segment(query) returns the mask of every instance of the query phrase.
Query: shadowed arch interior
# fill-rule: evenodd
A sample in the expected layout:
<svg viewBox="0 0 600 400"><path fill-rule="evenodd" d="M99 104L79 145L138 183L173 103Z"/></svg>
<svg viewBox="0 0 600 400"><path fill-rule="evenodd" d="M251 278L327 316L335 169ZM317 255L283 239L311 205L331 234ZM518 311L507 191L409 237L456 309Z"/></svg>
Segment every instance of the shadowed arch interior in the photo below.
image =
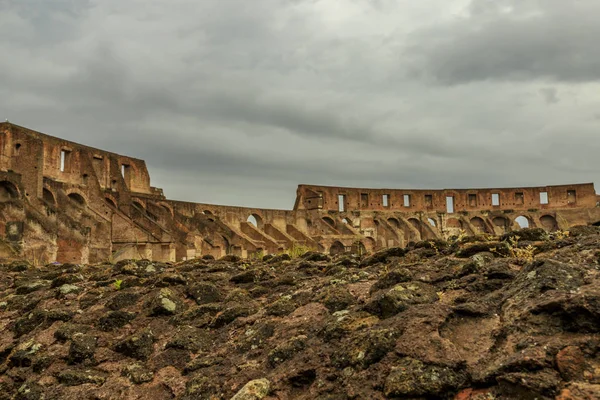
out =
<svg viewBox="0 0 600 400"><path fill-rule="evenodd" d="M331 246L329 251L330 255L334 255L341 254L345 252L345 247L341 242L337 241L335 241Z"/></svg>
<svg viewBox="0 0 600 400"><path fill-rule="evenodd" d="M49 190L46 188L44 188L43 191L43 200L52 205L56 205L56 202L54 194Z"/></svg>
<svg viewBox="0 0 600 400"><path fill-rule="evenodd" d="M558 224L556 218L550 215L545 215L540 218L540 223L545 230L550 232L554 232L558 230Z"/></svg>
<svg viewBox="0 0 600 400"><path fill-rule="evenodd" d="M0 201L7 201L13 199L15 199L19 197L19 193L17 187L12 183L8 181L3 181L1 182L0 183Z"/></svg>
<svg viewBox="0 0 600 400"><path fill-rule="evenodd" d="M68 196L70 200L79 205L83 206L87 203L86 202L83 196L78 193L72 193L68 195Z"/></svg>

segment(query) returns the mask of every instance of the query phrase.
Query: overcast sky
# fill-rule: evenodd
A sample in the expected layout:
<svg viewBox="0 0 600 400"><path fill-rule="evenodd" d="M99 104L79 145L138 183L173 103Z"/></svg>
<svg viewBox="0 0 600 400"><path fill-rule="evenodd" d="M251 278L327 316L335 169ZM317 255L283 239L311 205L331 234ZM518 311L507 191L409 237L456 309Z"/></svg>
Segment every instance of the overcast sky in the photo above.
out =
<svg viewBox="0 0 600 400"><path fill-rule="evenodd" d="M491 187L600 182L600 0L35 0L0 0L0 118L66 139L146 160L153 186L163 187L168 198L201 202L290 209L294 203L296 186L301 183L364 187L413 188Z"/></svg>

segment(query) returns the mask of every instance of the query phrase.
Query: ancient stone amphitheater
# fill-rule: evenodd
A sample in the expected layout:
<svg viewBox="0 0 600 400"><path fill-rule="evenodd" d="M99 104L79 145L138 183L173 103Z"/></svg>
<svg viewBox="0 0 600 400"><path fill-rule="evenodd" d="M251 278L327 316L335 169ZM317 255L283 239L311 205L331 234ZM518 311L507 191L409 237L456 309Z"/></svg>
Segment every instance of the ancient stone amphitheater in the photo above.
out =
<svg viewBox="0 0 600 400"><path fill-rule="evenodd" d="M179 261L206 255L218 257L228 254L251 258L263 254L280 252L296 248L307 248L335 254L347 251L361 253L405 245L412 241L448 237L462 233L469 235L481 233L499 234L523 227L541 227L549 231L565 230L574 225L600 224L599 198L592 183L527 188L416 190L392 189L368 189L299 185L293 210L260 209L185 202L166 199L161 189L150 186L150 177L144 161L100 150L50 136L6 122L0 124L0 230L2 234L0 256L5 259L26 259L39 264L51 262L92 263L106 260L147 259L158 261Z"/></svg>

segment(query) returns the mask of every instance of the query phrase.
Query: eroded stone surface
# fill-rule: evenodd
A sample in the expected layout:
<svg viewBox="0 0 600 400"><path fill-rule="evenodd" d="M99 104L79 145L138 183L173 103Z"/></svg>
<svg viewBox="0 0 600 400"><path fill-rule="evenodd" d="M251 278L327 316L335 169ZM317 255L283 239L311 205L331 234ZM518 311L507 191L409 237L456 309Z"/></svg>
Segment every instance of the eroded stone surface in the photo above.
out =
<svg viewBox="0 0 600 400"><path fill-rule="evenodd" d="M463 248L481 242L497 243L498 237L464 237L450 243L420 244L364 256L308 254L297 257L271 257L251 262L202 259L174 264L129 260L113 265L49 265L41 267L14 268L14 263L0 264L0 274L10 283L0 290L0 325L0 387L7 398L108 398L243 399L342 399L425 398L483 400L511 398L565 399L598 398L600 369L600 234L584 230L577 237L549 237L529 261L490 249L466 259L455 255ZM65 285L76 285L80 292L61 294L57 290Z"/></svg>

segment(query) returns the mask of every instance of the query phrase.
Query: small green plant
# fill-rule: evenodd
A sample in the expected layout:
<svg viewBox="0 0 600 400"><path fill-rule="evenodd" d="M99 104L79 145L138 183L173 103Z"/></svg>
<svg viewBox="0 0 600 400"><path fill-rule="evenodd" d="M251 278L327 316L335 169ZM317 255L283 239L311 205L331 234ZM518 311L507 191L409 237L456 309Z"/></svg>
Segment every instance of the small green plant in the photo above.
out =
<svg viewBox="0 0 600 400"><path fill-rule="evenodd" d="M524 264L530 262L534 259L535 248L531 244L523 248L518 247L519 236L514 236L510 237L507 244L510 255L515 258L520 262Z"/></svg>
<svg viewBox="0 0 600 400"><path fill-rule="evenodd" d="M260 250L254 254L254 258L257 260L262 260L264 256L264 252L262 249Z"/></svg>
<svg viewBox="0 0 600 400"><path fill-rule="evenodd" d="M113 282L113 286L114 286L116 290L120 290L121 288L121 286L123 281L119 279L117 280L115 280L114 284Z"/></svg>
<svg viewBox="0 0 600 400"><path fill-rule="evenodd" d="M294 243L290 248L285 251L285 253L289 255L292 258L297 258L301 256L307 252L311 250L311 249L307 247L302 245L298 245Z"/></svg>
<svg viewBox="0 0 600 400"><path fill-rule="evenodd" d="M569 237L570 233L569 231L565 231L559 230L553 233L552 234L553 237L558 240L562 240L568 237Z"/></svg>

